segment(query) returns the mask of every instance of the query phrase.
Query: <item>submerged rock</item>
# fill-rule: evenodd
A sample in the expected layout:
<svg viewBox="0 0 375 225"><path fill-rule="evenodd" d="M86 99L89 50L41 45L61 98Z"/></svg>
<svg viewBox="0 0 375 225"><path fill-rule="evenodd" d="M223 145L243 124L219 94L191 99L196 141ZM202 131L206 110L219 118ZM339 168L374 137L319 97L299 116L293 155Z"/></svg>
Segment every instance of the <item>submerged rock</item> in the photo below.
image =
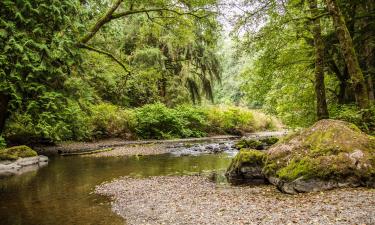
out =
<svg viewBox="0 0 375 225"><path fill-rule="evenodd" d="M226 173L228 180L232 183L264 183L265 179L264 174L263 176L262 170L264 166L265 157L265 153L258 150L246 149L242 149L235 157L232 161Z"/></svg>
<svg viewBox="0 0 375 225"><path fill-rule="evenodd" d="M375 187L375 139L363 133L354 125L346 122L334 120L321 120L311 127L301 132L288 137L272 147L267 151L267 159L264 166L263 172L270 182L275 185L283 192L293 194L303 192L308 192L332 189L338 187L355 187L360 186Z"/></svg>

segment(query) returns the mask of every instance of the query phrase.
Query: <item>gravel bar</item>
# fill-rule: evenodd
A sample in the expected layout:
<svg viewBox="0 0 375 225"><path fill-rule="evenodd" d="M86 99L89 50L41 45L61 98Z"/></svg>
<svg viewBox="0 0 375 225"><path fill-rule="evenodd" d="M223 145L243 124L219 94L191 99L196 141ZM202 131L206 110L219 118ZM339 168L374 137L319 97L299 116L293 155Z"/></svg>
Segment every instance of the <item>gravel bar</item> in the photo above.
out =
<svg viewBox="0 0 375 225"><path fill-rule="evenodd" d="M134 178L127 177L97 186L95 192L99 194L111 197L113 211L125 219L125 224L240 224L350 224L375 224L375 190L362 188L350 189L340 189L324 192L293 195L282 194L274 187L269 185L253 186L228 186L218 185L201 176L172 176L168 177Z"/></svg>

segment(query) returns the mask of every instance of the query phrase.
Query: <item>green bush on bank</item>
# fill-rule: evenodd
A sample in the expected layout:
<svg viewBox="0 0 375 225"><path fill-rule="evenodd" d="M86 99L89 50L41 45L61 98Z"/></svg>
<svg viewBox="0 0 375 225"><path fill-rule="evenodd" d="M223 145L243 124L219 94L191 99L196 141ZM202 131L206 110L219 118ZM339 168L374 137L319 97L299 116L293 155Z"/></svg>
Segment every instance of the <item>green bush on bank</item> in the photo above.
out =
<svg viewBox="0 0 375 225"><path fill-rule="evenodd" d="M6 147L7 145L5 140L1 135L0 138L0 149L2 149Z"/></svg>
<svg viewBox="0 0 375 225"><path fill-rule="evenodd" d="M91 130L91 135L93 138L116 137L120 137L127 138L131 137L134 130L136 126L136 121L135 112L132 110L127 110L111 104L105 103L100 104L91 106L91 114L88 119Z"/></svg>
<svg viewBox="0 0 375 225"><path fill-rule="evenodd" d="M71 140L89 140L112 137L119 137L129 139L164 139L177 138L200 137L206 136L209 134L241 134L254 131L274 129L279 127L279 123L273 118L262 113L244 108L236 107L212 106L201 106L181 105L174 108L169 108L161 103L148 104L138 108L132 109L125 109L115 105L107 103L101 103L96 105L86 106L85 110L82 110L78 103L68 102L65 108L59 111L47 112L33 120L33 117L27 113L15 113L9 122L5 134L6 137L12 137L17 136L22 138L14 138L20 143L28 143L25 139L32 137L41 138L46 138L52 141Z"/></svg>
<svg viewBox="0 0 375 225"><path fill-rule="evenodd" d="M375 105L374 105L368 109L359 109L358 106L354 105L332 105L330 108L330 117L333 119L342 120L351 123L355 124L357 126L363 131L371 135L375 135Z"/></svg>

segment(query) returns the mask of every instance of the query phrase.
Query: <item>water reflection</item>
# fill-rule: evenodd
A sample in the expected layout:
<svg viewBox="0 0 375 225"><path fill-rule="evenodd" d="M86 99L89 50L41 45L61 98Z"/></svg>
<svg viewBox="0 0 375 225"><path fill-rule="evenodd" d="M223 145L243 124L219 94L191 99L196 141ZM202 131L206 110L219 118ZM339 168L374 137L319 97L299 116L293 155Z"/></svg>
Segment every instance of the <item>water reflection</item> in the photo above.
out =
<svg viewBox="0 0 375 225"><path fill-rule="evenodd" d="M53 224L124 224L122 219L111 213L107 200L95 194L90 194L96 185L123 176L131 176L142 177L164 175L175 175L211 171L217 171L225 169L230 162L230 157L224 153L220 155L208 155L177 157L168 155L133 157L90 158L78 157L59 157L51 159L48 165L36 171L29 172L21 175L0 180L0 224L28 224L32 225Z"/></svg>

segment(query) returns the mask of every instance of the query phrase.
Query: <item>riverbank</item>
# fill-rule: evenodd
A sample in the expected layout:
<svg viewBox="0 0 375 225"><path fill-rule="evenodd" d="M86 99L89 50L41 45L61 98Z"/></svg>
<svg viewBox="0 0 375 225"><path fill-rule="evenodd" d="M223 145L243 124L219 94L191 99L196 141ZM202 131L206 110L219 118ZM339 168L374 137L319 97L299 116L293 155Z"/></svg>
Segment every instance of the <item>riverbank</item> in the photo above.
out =
<svg viewBox="0 0 375 225"><path fill-rule="evenodd" d="M169 177L156 177L139 179L127 177L97 186L95 192L99 194L111 197L113 211L125 219L128 224L375 224L375 190L360 188L353 189L347 188L324 192L295 195L286 195L281 193L274 187L269 185L253 186L221 186L209 181L207 178L199 176L173 176Z"/></svg>
<svg viewBox="0 0 375 225"><path fill-rule="evenodd" d="M39 154L53 155L60 154L70 154L90 152L105 149L112 148L112 150L100 153L93 154L90 156L110 156L133 155L139 155L162 154L170 152L173 148L167 148L167 146L184 143L205 142L215 142L237 140L241 138L241 136L229 135L220 135L214 136L200 138L172 139L173 140L142 140L132 141L121 139L105 139L92 142L63 142L53 146L47 146L35 147ZM247 134L246 137L256 139L268 137L279 137L283 136L288 132L284 130L285 131L270 131L251 133Z"/></svg>

